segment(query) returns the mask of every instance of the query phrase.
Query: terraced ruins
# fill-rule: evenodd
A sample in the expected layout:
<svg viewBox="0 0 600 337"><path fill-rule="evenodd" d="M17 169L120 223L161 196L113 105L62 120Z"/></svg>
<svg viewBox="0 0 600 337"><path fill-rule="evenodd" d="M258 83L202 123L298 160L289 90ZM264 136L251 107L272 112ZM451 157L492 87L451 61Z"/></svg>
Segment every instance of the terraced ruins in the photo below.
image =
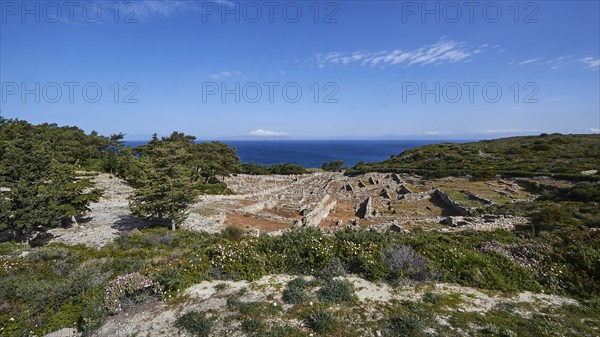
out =
<svg viewBox="0 0 600 337"><path fill-rule="evenodd" d="M510 229L515 225L527 223L527 219L515 216L476 215L481 207L532 199L536 196L528 192L524 180L498 180L483 182L470 181L465 178L450 178L431 180L412 175L372 173L353 177L345 176L339 173L319 172L313 174L297 176L261 176L239 175L228 177L226 183L235 195L205 196L193 206L190 216L182 227L189 229L216 232L228 225L237 226L257 233L265 231L274 235L294 227L319 227L326 231L349 227L366 227L381 231L389 229L400 231L408 230L416 226L444 231L451 231L472 228L479 230Z"/></svg>

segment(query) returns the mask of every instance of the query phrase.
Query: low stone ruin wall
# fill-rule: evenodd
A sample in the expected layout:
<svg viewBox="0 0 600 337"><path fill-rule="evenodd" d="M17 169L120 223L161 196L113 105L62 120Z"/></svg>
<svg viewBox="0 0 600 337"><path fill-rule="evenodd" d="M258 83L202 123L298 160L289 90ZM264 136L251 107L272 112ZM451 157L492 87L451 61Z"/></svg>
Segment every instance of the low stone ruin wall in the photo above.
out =
<svg viewBox="0 0 600 337"><path fill-rule="evenodd" d="M373 212L372 205L372 199L370 195L369 197L357 207L356 214L359 217L363 219L369 219L371 216Z"/></svg>
<svg viewBox="0 0 600 337"><path fill-rule="evenodd" d="M460 214L463 215L468 215L470 214L470 210L454 200L440 189L435 189L433 193L435 197L436 196L439 197L442 201Z"/></svg>
<svg viewBox="0 0 600 337"><path fill-rule="evenodd" d="M321 201L316 205L314 209L307 213L305 217L302 220L303 226L311 227L318 226L321 221L329 215L329 214L337 204L336 199L328 203L330 196L326 194Z"/></svg>
<svg viewBox="0 0 600 337"><path fill-rule="evenodd" d="M480 196L472 192L467 190L463 190L462 192L466 194L471 198L473 199L481 202L488 205L495 205L496 203L491 200Z"/></svg>

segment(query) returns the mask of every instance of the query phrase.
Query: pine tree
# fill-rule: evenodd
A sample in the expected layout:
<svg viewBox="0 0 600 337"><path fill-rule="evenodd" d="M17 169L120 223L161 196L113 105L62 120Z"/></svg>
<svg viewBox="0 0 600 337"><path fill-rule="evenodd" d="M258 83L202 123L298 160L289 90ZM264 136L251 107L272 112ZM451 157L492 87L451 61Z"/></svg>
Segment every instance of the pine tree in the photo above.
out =
<svg viewBox="0 0 600 337"><path fill-rule="evenodd" d="M50 145L35 138L35 129L26 123L17 122L2 124L2 131L11 136L0 140L0 211L0 230L12 230L19 236L26 236L38 231L43 231L68 223L72 217L86 210L88 204L99 197L100 191L89 189L94 185L87 179L79 179L75 174L75 170L72 165L58 162L49 149Z"/></svg>
<svg viewBox="0 0 600 337"><path fill-rule="evenodd" d="M188 206L194 202L199 193L191 179L192 171L190 166L185 164L190 161L191 154L189 149L190 143L183 141L164 141L153 144L151 152L137 161L140 173L135 179L136 190L130 200L130 209L134 215L144 217L159 223L169 222L173 230L185 220Z"/></svg>

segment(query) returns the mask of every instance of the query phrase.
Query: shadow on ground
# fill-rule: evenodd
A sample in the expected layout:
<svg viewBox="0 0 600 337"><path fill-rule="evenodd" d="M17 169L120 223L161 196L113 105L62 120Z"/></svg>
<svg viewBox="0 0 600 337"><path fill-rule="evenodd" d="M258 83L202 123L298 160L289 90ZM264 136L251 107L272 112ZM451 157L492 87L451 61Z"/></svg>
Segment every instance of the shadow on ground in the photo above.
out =
<svg viewBox="0 0 600 337"><path fill-rule="evenodd" d="M118 230L120 232L128 232L136 229L138 230L146 228L157 224L152 222L151 222L143 218L141 218L128 214L129 215L121 216L111 227Z"/></svg>

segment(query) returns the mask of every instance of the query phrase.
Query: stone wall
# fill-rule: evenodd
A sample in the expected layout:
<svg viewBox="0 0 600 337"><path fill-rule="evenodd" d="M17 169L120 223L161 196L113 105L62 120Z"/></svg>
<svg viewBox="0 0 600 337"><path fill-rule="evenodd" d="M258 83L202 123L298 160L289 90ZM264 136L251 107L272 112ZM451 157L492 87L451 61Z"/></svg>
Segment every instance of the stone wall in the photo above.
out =
<svg viewBox="0 0 600 337"><path fill-rule="evenodd" d="M278 201L276 200L264 200L266 201L261 201L251 205L241 208L237 209L236 212L241 213L248 213L253 214L259 212L264 209L267 208L271 208L275 207L278 203Z"/></svg>
<svg viewBox="0 0 600 337"><path fill-rule="evenodd" d="M414 202L422 200L431 198L431 197L434 192L434 190L431 190L427 191L414 193L402 194L398 195L398 199L402 202Z"/></svg>
<svg viewBox="0 0 600 337"><path fill-rule="evenodd" d="M470 214L470 210L454 200L440 189L435 189L433 193L435 196L439 197L442 201L460 214L463 215L468 215Z"/></svg>
<svg viewBox="0 0 600 337"><path fill-rule="evenodd" d="M474 200L479 201L487 205L495 205L496 203L491 200L480 196L472 192L467 190L465 190L461 191L470 197L470 198Z"/></svg>
<svg viewBox="0 0 600 337"><path fill-rule="evenodd" d="M358 205L356 213L357 216L363 219L368 219L372 218L373 213L372 202L372 197L370 196L369 195L365 201Z"/></svg>
<svg viewBox="0 0 600 337"><path fill-rule="evenodd" d="M321 221L329 215L329 214L337 204L336 199L328 203L330 196L326 194L321 201L317 203L314 209L307 213L305 217L302 220L303 226L309 227L318 226Z"/></svg>

